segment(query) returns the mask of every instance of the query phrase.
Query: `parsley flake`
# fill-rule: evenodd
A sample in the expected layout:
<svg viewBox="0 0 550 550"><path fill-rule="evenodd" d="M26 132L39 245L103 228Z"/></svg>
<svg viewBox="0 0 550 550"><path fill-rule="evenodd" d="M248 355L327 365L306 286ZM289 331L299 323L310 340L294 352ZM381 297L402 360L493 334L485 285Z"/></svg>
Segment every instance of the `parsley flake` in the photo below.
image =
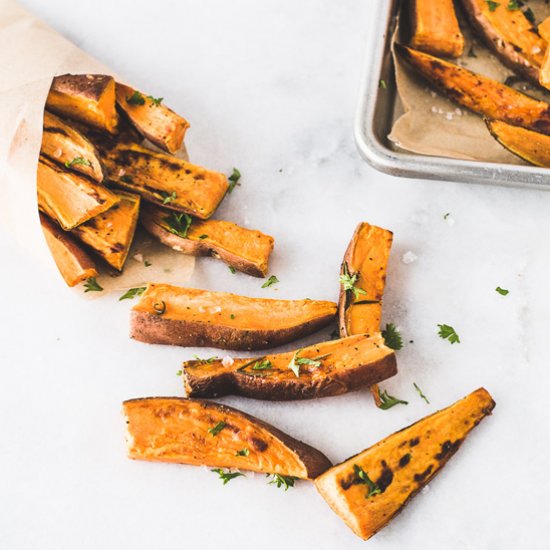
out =
<svg viewBox="0 0 550 550"><path fill-rule="evenodd" d="M163 97L156 98L151 95L148 95L147 98L148 99L151 101L151 105L154 106L160 106L163 100Z"/></svg>
<svg viewBox="0 0 550 550"><path fill-rule="evenodd" d="M382 332L382 337L384 338L386 346L394 350L400 350L403 346L403 342L401 334L393 323L387 323L385 328Z"/></svg>
<svg viewBox="0 0 550 550"><path fill-rule="evenodd" d="M274 477L268 484L276 484L277 488L283 487L286 492L290 487L294 487L295 482L299 478L292 476L285 476L278 474L266 474L266 477Z"/></svg>
<svg viewBox="0 0 550 550"><path fill-rule="evenodd" d="M233 274L237 273L236 272L236 269L232 266L228 266L229 271Z"/></svg>
<svg viewBox="0 0 550 550"><path fill-rule="evenodd" d="M312 358L299 357L299 354L302 352L303 348L296 351L291 361L287 367L299 378L300 374L300 365L309 365L315 368L319 367L321 365L322 359L326 358L329 354L310 359Z"/></svg>
<svg viewBox="0 0 550 550"><path fill-rule="evenodd" d="M144 97L139 91L135 90L131 96L127 96L125 101L129 104L134 105L144 105L145 103L145 99Z"/></svg>
<svg viewBox="0 0 550 550"><path fill-rule="evenodd" d="M486 0L488 7L490 12L494 12L499 5L500 7L500 4L501 3L490 0Z"/></svg>
<svg viewBox="0 0 550 550"><path fill-rule="evenodd" d="M275 275L271 275L268 279L261 287L262 288L266 288L270 287L275 284L280 282L278 279Z"/></svg>
<svg viewBox="0 0 550 550"><path fill-rule="evenodd" d="M421 398L428 404L430 403L428 399L419 386L414 382L413 381L413 385L416 390Z"/></svg>
<svg viewBox="0 0 550 550"><path fill-rule="evenodd" d="M204 359L201 358L197 355L193 355L194 359L202 364L210 364L219 359L219 357L218 356L214 356Z"/></svg>
<svg viewBox="0 0 550 550"><path fill-rule="evenodd" d="M446 339L452 344L456 343L460 343L459 335L458 335L453 327L449 325L443 324L438 324L439 329L438 334L442 339Z"/></svg>
<svg viewBox="0 0 550 550"><path fill-rule="evenodd" d="M238 182L240 182L241 175L240 171L236 168L233 168L233 172L232 173L228 178L228 179L230 183L228 189L228 193L232 192L236 185L242 185Z"/></svg>
<svg viewBox="0 0 550 550"><path fill-rule="evenodd" d="M164 222L168 225L165 229L169 232L174 234L182 238L187 238L188 230L191 225L192 221L192 217L185 213L179 213L171 212L168 216L164 218Z"/></svg>
<svg viewBox="0 0 550 550"><path fill-rule="evenodd" d="M367 485L368 490L366 495L366 499L382 493L382 491L378 485L373 481L369 477L367 472L364 471L363 468L355 464L354 465L354 472L358 483Z"/></svg>
<svg viewBox="0 0 550 550"><path fill-rule="evenodd" d="M355 286L360 273L355 273L352 277L349 272L347 264L348 263L344 262L343 267L343 272L340 276L339 281L342 286L344 291L351 291L356 299L358 298L360 294L366 295L367 293L362 289Z"/></svg>
<svg viewBox="0 0 550 550"><path fill-rule="evenodd" d="M500 286L497 286L495 290L498 293L503 296L505 296L509 294L509 290L501 288Z"/></svg>
<svg viewBox="0 0 550 550"><path fill-rule="evenodd" d="M378 388L378 393L380 398L381 404L380 402L379 408L383 410L387 410L399 404L408 405L408 402L397 398L388 394L386 389L383 393Z"/></svg>
<svg viewBox="0 0 550 550"><path fill-rule="evenodd" d="M249 456L250 451L249 450L248 448L244 448L236 452L236 456L241 456L245 457Z"/></svg>
<svg viewBox="0 0 550 550"><path fill-rule="evenodd" d="M161 195L163 198L162 204L165 205L177 199L177 195L175 191L171 192L173 193L161 192Z"/></svg>
<svg viewBox="0 0 550 550"><path fill-rule="evenodd" d="M387 85L385 80L384 79L380 79L379 84L379 88L383 89L387 89Z"/></svg>
<svg viewBox="0 0 550 550"><path fill-rule="evenodd" d="M219 479L223 480L223 485L225 485L230 481L235 478L241 476L246 477L243 473L237 472L233 472L227 471L227 472L220 468L216 468L218 469L213 469L210 471L216 473L219 475Z"/></svg>
<svg viewBox="0 0 550 550"><path fill-rule="evenodd" d="M146 287L139 287L137 288L132 288L127 291L119 298L119 302L120 301L127 299L133 299L134 297L142 295L143 293L146 289Z"/></svg>
<svg viewBox="0 0 550 550"><path fill-rule="evenodd" d="M91 277L86 280L86 281L84 285L85 290L84 291L85 293L95 291L104 291L103 287L97 282L95 277Z"/></svg>
<svg viewBox="0 0 550 550"><path fill-rule="evenodd" d="M90 161L82 157L76 157L69 161L65 162L64 164L66 168L72 168L73 166L80 165L91 167L92 165Z"/></svg>
<svg viewBox="0 0 550 550"><path fill-rule="evenodd" d="M217 436L227 425L224 421L220 421L213 427L207 430L213 436Z"/></svg>

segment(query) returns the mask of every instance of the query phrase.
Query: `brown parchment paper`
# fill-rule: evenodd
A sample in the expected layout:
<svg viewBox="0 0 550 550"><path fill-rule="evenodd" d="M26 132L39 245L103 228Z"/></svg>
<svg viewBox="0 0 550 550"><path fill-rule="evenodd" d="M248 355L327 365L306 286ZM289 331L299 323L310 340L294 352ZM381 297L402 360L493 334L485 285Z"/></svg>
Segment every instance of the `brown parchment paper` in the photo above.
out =
<svg viewBox="0 0 550 550"><path fill-rule="evenodd" d="M98 73L116 75L102 64L85 53L11 0L0 0L0 113L0 226L12 236L21 248L39 262L46 265L53 276L61 278L44 239L38 217L36 190L36 170L42 136L43 110L53 76L68 73ZM105 290L114 290L140 286L149 281L180 283L189 279L194 269L194 258L179 254L139 233L136 238L122 275L114 276L113 271L103 270L98 260L98 269L103 272L98 280ZM145 262L152 264L145 268Z"/></svg>
<svg viewBox="0 0 550 550"><path fill-rule="evenodd" d="M388 137L397 147L414 153L458 159L515 164L527 164L505 149L491 137L481 117L458 106L428 86L428 84L394 54L397 88L401 104L400 116L396 120ZM452 61L472 71L485 75L502 82L513 73L502 64L474 35L467 20L461 16L459 11L460 25L465 37L466 43L462 57ZM550 14L550 6L543 0L529 0L529 6L535 13L538 23ZM548 102L548 95L525 83L519 83L513 86L521 91ZM400 21L392 43L401 39L400 29L407 25L408 21Z"/></svg>

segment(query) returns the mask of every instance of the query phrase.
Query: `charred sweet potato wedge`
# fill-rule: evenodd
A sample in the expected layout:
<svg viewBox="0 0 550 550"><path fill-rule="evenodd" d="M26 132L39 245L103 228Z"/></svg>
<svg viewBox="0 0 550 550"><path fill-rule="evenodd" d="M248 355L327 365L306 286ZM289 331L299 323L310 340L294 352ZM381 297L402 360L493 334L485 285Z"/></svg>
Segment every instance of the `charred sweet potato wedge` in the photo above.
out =
<svg viewBox="0 0 550 550"><path fill-rule="evenodd" d="M228 190L228 184L226 175L197 166L178 158L162 153L158 153L137 144L127 143L120 143L113 147L102 151L102 157L107 170L109 179L126 190L141 195L144 200L157 204L169 209L186 213L202 219L207 219L213 214Z"/></svg>
<svg viewBox="0 0 550 550"><path fill-rule="evenodd" d="M174 154L181 148L186 131L189 127L189 123L183 118L167 107L162 103L162 99L143 94L133 88L117 82L116 87L116 100L118 106L142 136L158 147L169 153Z"/></svg>
<svg viewBox="0 0 550 550"><path fill-rule="evenodd" d="M103 182L104 174L99 155L94 145L83 135L74 128L56 116L46 111L44 114L43 135L40 153L51 160L63 165L67 168L82 174L99 183Z"/></svg>
<svg viewBox="0 0 550 550"><path fill-rule="evenodd" d="M412 0L410 9L411 31L410 45L414 48L438 56L455 58L461 56L464 48L464 37L460 29L456 14L453 0Z"/></svg>
<svg viewBox="0 0 550 550"><path fill-rule="evenodd" d="M540 35L546 42L547 46L544 54L544 58L539 73L539 84L545 88L550 89L550 48L548 45L550 42L550 16L538 25L538 31Z"/></svg>
<svg viewBox="0 0 550 550"><path fill-rule="evenodd" d="M232 468L294 477L302 479L313 479L328 469L332 464L321 452L289 436L267 423L228 406L201 400L170 397L158 397L127 400L122 404L127 426L127 444L129 457L134 459L194 465L205 465L218 468Z"/></svg>
<svg viewBox="0 0 550 550"><path fill-rule="evenodd" d="M493 410L495 403L486 389L480 388L449 407L429 416L406 428L389 436L366 450L327 471L315 480L316 487L328 504L360 538L367 540L387 524L408 502L411 498L435 476L459 448L470 431Z"/></svg>
<svg viewBox="0 0 550 550"><path fill-rule="evenodd" d="M490 78L474 73L462 67L419 51L395 44L395 51L427 80L442 92L446 96L460 105L488 118L499 120L546 134L550 134L550 104L534 99Z"/></svg>
<svg viewBox="0 0 550 550"><path fill-rule="evenodd" d="M95 217L75 228L71 231L81 241L90 247L110 265L119 271L122 271L132 243L139 216L140 196L123 191L114 191L119 199L118 203L107 211Z"/></svg>
<svg viewBox="0 0 550 550"><path fill-rule="evenodd" d="M381 381L395 375L397 371L395 353L385 345L380 333L371 336L361 335L320 343L295 351L269 355L252 359L248 358L225 360L216 359L187 361L183 365L183 378L187 395L193 397L211 397L227 395L240 395L253 398L269 400L295 400L340 395Z"/></svg>
<svg viewBox="0 0 550 550"><path fill-rule="evenodd" d="M67 170L43 157L41 157L38 164L37 173L37 192L39 209L59 223L63 229L70 230L92 218L106 211L119 202L118 196L105 187L75 173Z"/></svg>
<svg viewBox="0 0 550 550"><path fill-rule="evenodd" d="M461 0L462 5L473 27L487 45L503 63L512 70L535 83L538 83L540 69L542 65L547 43L538 33L521 9L510 9L509 2L488 2L484 0Z"/></svg>
<svg viewBox="0 0 550 550"><path fill-rule="evenodd" d="M98 273L95 265L92 259L80 248L72 237L44 215L40 213L40 221L45 238L51 254L63 278L68 286L72 287L86 280L91 277L97 277Z"/></svg>
<svg viewBox="0 0 550 550"><path fill-rule="evenodd" d="M541 167L550 167L550 136L542 134L523 128L507 124L501 121L487 120L486 122L492 136L504 147L524 160L534 165Z"/></svg>
<svg viewBox="0 0 550 550"><path fill-rule="evenodd" d="M218 220L207 220L189 219L184 223L179 214L149 204L144 206L140 219L141 223L146 230L163 244L179 252L194 256L211 256L221 260L237 270L256 277L265 277L267 273L269 257L274 247L274 238L259 231L247 229L230 222Z"/></svg>
<svg viewBox="0 0 550 550"><path fill-rule="evenodd" d="M385 286L387 265L394 234L390 231L364 222L358 225L345 253L340 275L341 286L338 306L339 328L340 336L345 337L358 334L373 334L380 331L382 307L382 298ZM378 385L374 384L370 389L377 406L381 404Z"/></svg>
<svg viewBox="0 0 550 550"><path fill-rule="evenodd" d="M75 75L68 74L54 77L46 103L47 109L63 117L67 117L107 132L116 133L118 122L118 115L116 110L115 81L111 76L103 75L81 74Z"/></svg>
<svg viewBox="0 0 550 550"><path fill-rule="evenodd" d="M336 313L336 304L332 302L311 300L281 300L245 297L227 293L179 287L163 284L150 284L132 310L131 337L142 342L197 347L212 347L237 350L251 350L268 348L284 344L313 333L332 321Z"/></svg>

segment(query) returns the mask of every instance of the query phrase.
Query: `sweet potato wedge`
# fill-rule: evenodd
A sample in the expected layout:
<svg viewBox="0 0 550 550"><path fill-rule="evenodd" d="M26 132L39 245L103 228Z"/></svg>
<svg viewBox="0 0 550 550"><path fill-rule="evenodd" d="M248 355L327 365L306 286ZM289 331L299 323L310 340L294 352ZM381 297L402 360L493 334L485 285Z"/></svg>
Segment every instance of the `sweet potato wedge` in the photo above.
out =
<svg viewBox="0 0 550 550"><path fill-rule="evenodd" d="M408 502L411 498L435 476L458 449L468 434L483 418L491 413L496 403L485 389L480 388L449 407L429 416L406 428L387 437L368 449L333 467L315 480L316 487L328 504L360 538L367 540L387 524Z"/></svg>
<svg viewBox="0 0 550 550"><path fill-rule="evenodd" d="M63 165L67 168L82 174L99 183L103 182L104 174L99 155L94 145L83 135L74 128L51 113L44 111L43 135L40 154L51 160Z"/></svg>
<svg viewBox="0 0 550 550"><path fill-rule="evenodd" d="M116 87L116 100L119 107L142 136L158 147L174 155L181 148L186 131L189 127L189 123L183 118L167 107L162 102L162 98L157 99L143 94L133 88L117 82Z"/></svg>
<svg viewBox="0 0 550 550"><path fill-rule="evenodd" d="M265 277L267 273L269 257L274 247L274 238L256 230L245 229L231 222L216 220L201 220L193 219L189 226L180 220L179 214L148 204L144 206L140 218L141 223L146 230L163 244L179 252L194 256L210 256L220 259L235 269L256 277Z"/></svg>
<svg viewBox="0 0 550 550"><path fill-rule="evenodd" d="M537 84L538 82L540 69L542 65L547 43L537 32L532 24L520 9L510 9L507 2L488 2L484 0L461 0L462 5L469 18L471 24L486 44L505 65L515 72Z"/></svg>
<svg viewBox="0 0 550 550"><path fill-rule="evenodd" d="M341 282L338 309L340 337L345 337L358 334L373 334L380 331L382 300L385 285L387 264L394 234L390 231L364 222L358 225L345 253L341 269ZM370 389L377 406L381 404L378 385L374 384ZM353 287L345 289L345 282Z"/></svg>
<svg viewBox="0 0 550 550"><path fill-rule="evenodd" d="M464 47L464 37L460 29L456 14L453 0L413 0L410 7L411 31L410 45L414 48L438 56L457 58L462 54Z"/></svg>
<svg viewBox="0 0 550 550"><path fill-rule="evenodd" d="M115 83L111 76L103 75L80 74L76 75L68 74L54 77L46 103L47 109L61 116L70 118L99 129L115 134L118 124L118 115L116 110Z"/></svg>
<svg viewBox="0 0 550 550"><path fill-rule="evenodd" d="M39 209L59 223L63 229L70 230L85 222L91 218L106 211L119 202L118 196L105 187L67 170L43 157L41 157L38 164L37 173L37 192Z"/></svg>
<svg viewBox="0 0 550 550"><path fill-rule="evenodd" d="M460 105L486 117L531 129L546 134L550 134L550 105L545 102L536 100L495 80L472 72L464 68L428 54L399 45L395 43L395 51L425 78L445 95Z"/></svg>
<svg viewBox="0 0 550 550"><path fill-rule="evenodd" d="M41 213L40 220L43 232L51 254L63 278L68 286L72 287L86 280L91 277L97 277L98 275L94 262L77 244L70 234L65 232L45 215Z"/></svg>
<svg viewBox="0 0 550 550"><path fill-rule="evenodd" d="M132 243L139 216L140 202L140 196L123 191L114 191L120 202L105 212L76 227L72 232L76 237L91 248L110 265L119 271L122 271Z"/></svg>
<svg viewBox="0 0 550 550"><path fill-rule="evenodd" d="M539 84L545 88L550 89L550 48L548 45L550 42L550 17L548 17L538 25L538 31L540 35L546 42L547 46L544 54L544 58L539 73Z"/></svg>
<svg viewBox="0 0 550 550"><path fill-rule="evenodd" d="M187 395L193 397L211 397L227 395L240 395L253 398L269 400L295 400L340 395L383 380L395 375L397 371L395 353L385 345L380 333L371 336L361 335L320 343L295 351L254 358L232 359L228 365L227 360L211 359L207 361L197 360L188 361L183 364L182 374Z"/></svg>
<svg viewBox="0 0 550 550"><path fill-rule="evenodd" d="M542 134L523 128L507 124L501 121L487 120L486 122L491 134L501 145L524 160L534 165L541 167L550 167L550 136Z"/></svg>
<svg viewBox="0 0 550 550"><path fill-rule="evenodd" d="M177 287L163 284L150 284L132 310L131 337L143 342L196 347L216 347L224 349L245 350L263 349L287 343L310 334L331 322L336 313L336 304L328 301L302 300L281 300L245 297L227 293Z"/></svg>
<svg viewBox="0 0 550 550"><path fill-rule="evenodd" d="M146 200L176 211L181 211L202 219L207 219L213 214L228 190L228 184L226 175L197 166L178 158L162 153L158 153L137 144L123 143L109 149L102 150L102 155L110 180L128 191L139 194Z"/></svg>
<svg viewBox="0 0 550 550"><path fill-rule="evenodd" d="M327 457L317 450L287 435L267 423L228 406L201 400L170 397L158 397L127 400L122 404L127 424L127 442L129 457L134 459L225 468L235 468L312 480L332 466Z"/></svg>

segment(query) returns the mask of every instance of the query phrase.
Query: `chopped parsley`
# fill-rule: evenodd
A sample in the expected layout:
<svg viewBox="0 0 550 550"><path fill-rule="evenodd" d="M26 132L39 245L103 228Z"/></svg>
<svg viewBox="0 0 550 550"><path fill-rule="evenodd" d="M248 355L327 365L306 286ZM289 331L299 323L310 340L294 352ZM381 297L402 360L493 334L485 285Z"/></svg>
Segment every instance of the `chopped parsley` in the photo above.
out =
<svg viewBox="0 0 550 550"><path fill-rule="evenodd" d="M408 405L408 402L397 398L388 394L387 389L382 392L378 388L378 394L381 402L379 406L382 410L387 410L399 404Z"/></svg>
<svg viewBox="0 0 550 550"><path fill-rule="evenodd" d="M66 168L72 168L73 166L80 165L91 167L92 165L90 161L82 157L76 157L69 161L65 162L64 164Z"/></svg>
<svg viewBox="0 0 550 550"><path fill-rule="evenodd" d="M140 296L146 289L146 287L140 287L136 288L132 288L127 291L119 298L119 302L120 301L127 299L132 299L137 296Z"/></svg>
<svg viewBox="0 0 550 550"><path fill-rule="evenodd" d="M230 183L228 189L228 193L232 192L236 185L240 185L240 181L241 175L240 171L236 168L233 168L233 172L232 173L228 178L228 179Z"/></svg>
<svg viewBox="0 0 550 550"><path fill-rule="evenodd" d="M131 96L127 96L125 101L129 104L134 105L144 105L145 103L145 99L144 97L139 91L135 90Z"/></svg>
<svg viewBox="0 0 550 550"><path fill-rule="evenodd" d="M291 361L287 367L298 377L300 376L300 365L309 365L316 368L320 366L323 359L329 355L320 356L313 359L299 357L299 355L303 349L303 348L296 351Z"/></svg>
<svg viewBox="0 0 550 550"><path fill-rule="evenodd" d="M518 0L509 0L507 7L508 10L511 11L515 11L520 9L523 4L522 2L518 2Z"/></svg>
<svg viewBox="0 0 550 550"><path fill-rule="evenodd" d="M256 361L254 365L251 368L251 370L258 371L269 370L273 369L271 361L267 360L268 359L264 359L262 360Z"/></svg>
<svg viewBox="0 0 550 550"><path fill-rule="evenodd" d="M501 288L500 286L497 286L495 290L498 293L503 296L505 296L509 294L509 290Z"/></svg>
<svg viewBox="0 0 550 550"><path fill-rule="evenodd" d="M133 184L133 179L128 175L122 175L120 178L120 180L121 182L129 184Z"/></svg>
<svg viewBox="0 0 550 550"><path fill-rule="evenodd" d="M203 234L198 237L201 240L203 240L209 237L208 236L207 234Z"/></svg>
<svg viewBox="0 0 550 550"><path fill-rule="evenodd" d="M352 277L349 272L347 264L348 263L344 262L343 267L343 273L339 279L344 291L349 291L353 292L354 297L357 299L360 294L366 295L367 293L362 289L355 286L359 275L359 273L355 273Z"/></svg>
<svg viewBox="0 0 550 550"><path fill-rule="evenodd" d="M219 359L219 357L218 356L214 356L204 359L201 358L197 355L193 355L194 359L202 364L210 364Z"/></svg>
<svg viewBox="0 0 550 550"><path fill-rule="evenodd" d="M184 371L180 369L180 371L179 369L176 373L176 376L182 376L183 372Z"/></svg>
<svg viewBox="0 0 550 550"><path fill-rule="evenodd" d="M213 427L207 430L213 436L217 436L227 425L224 421L220 421Z"/></svg>
<svg viewBox="0 0 550 550"><path fill-rule="evenodd" d="M163 100L163 97L156 98L151 95L148 95L147 98L148 99L151 101L151 105L156 106L160 106Z"/></svg>
<svg viewBox="0 0 550 550"><path fill-rule="evenodd" d="M430 403L428 399L419 386L414 382L413 381L413 385L416 390L421 398L428 404Z"/></svg>
<svg viewBox="0 0 550 550"><path fill-rule="evenodd" d="M387 323L385 328L382 332L382 337L384 338L386 346L394 350L400 350L403 346L403 342L401 334L393 323Z"/></svg>
<svg viewBox="0 0 550 550"><path fill-rule="evenodd" d="M387 85L385 80L384 79L380 79L379 84L379 88L383 89L387 89Z"/></svg>
<svg viewBox="0 0 550 550"><path fill-rule="evenodd" d="M249 456L249 450L248 448L244 448L236 452L236 456L241 456L245 457Z"/></svg>
<svg viewBox="0 0 550 550"><path fill-rule="evenodd" d="M369 498L378 494L381 494L382 492L379 486L373 481L369 477L367 472L364 471L363 468L355 464L354 465L354 472L358 483L367 485L368 490L365 498Z"/></svg>
<svg viewBox="0 0 550 550"><path fill-rule="evenodd" d="M152 264L152 263L146 260L144 260L144 266L147 267L151 266Z"/></svg>
<svg viewBox="0 0 550 550"><path fill-rule="evenodd" d="M278 474L266 474L266 477L274 477L268 484L276 484L277 488L283 487L286 492L290 487L294 487L295 482L299 478L292 476L285 476Z"/></svg>
<svg viewBox="0 0 550 550"><path fill-rule="evenodd" d="M275 275L271 275L268 279L261 287L262 288L266 288L270 287L275 284L280 282L278 279Z"/></svg>
<svg viewBox="0 0 550 550"><path fill-rule="evenodd" d="M501 3L490 0L486 0L488 7L490 12L494 12L499 5L500 7L500 4Z"/></svg>
<svg viewBox="0 0 550 550"><path fill-rule="evenodd" d="M163 197L163 202L162 200L163 205L169 204L171 202L177 199L177 195L175 191L171 192L173 193L161 192L161 196Z"/></svg>
<svg viewBox="0 0 550 550"><path fill-rule="evenodd" d="M443 324L438 324L439 329L438 334L442 339L446 339L452 344L456 343L460 343L459 335L458 335L453 327L449 325Z"/></svg>
<svg viewBox="0 0 550 550"><path fill-rule="evenodd" d="M227 472L220 468L216 468L218 469L213 469L210 471L216 473L219 475L219 479L223 480L223 485L225 485L230 481L235 478L241 476L246 477L243 473L237 472L233 472L227 471Z"/></svg>
<svg viewBox="0 0 550 550"><path fill-rule="evenodd" d="M84 291L85 293L95 291L104 291L103 287L97 282L95 277L91 277L86 280L86 281L84 285L85 290Z"/></svg>
<svg viewBox="0 0 550 550"><path fill-rule="evenodd" d="M192 217L185 213L178 213L172 212L164 218L164 221L167 225L165 229L169 232L174 234L182 238L187 238L188 230L191 225L192 221Z"/></svg>
<svg viewBox="0 0 550 550"><path fill-rule="evenodd" d="M236 269L232 266L228 266L229 271L233 274L237 273L236 272Z"/></svg>

